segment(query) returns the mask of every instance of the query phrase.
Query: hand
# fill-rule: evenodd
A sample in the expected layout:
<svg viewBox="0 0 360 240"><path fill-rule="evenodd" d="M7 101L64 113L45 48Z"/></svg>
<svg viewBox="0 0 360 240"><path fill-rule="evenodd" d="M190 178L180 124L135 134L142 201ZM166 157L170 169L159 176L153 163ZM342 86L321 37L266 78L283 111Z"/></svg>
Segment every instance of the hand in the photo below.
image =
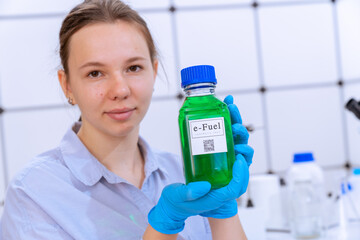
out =
<svg viewBox="0 0 360 240"><path fill-rule="evenodd" d="M189 217L220 207L220 205L215 205L215 207L210 203L204 201L202 197L208 193L211 188L211 183L204 181L193 182L186 185L179 183L171 184L165 187L162 193L157 205L149 212L148 217L149 224L157 231L166 234L174 234L183 230L185 220Z"/></svg>
<svg viewBox="0 0 360 240"><path fill-rule="evenodd" d="M242 124L241 116L237 107L233 102L233 97L230 95L226 97L224 101L228 106L230 113L232 124L232 129L234 141L234 147L236 158L233 168L233 178L229 184L222 188L214 190L207 194L206 198L210 197L217 200L221 207L199 215L206 217L221 218L228 218L237 214L237 206L236 199L246 192L249 179L249 172L248 167L251 165L254 151L251 147L247 145L249 136L247 129Z"/></svg>

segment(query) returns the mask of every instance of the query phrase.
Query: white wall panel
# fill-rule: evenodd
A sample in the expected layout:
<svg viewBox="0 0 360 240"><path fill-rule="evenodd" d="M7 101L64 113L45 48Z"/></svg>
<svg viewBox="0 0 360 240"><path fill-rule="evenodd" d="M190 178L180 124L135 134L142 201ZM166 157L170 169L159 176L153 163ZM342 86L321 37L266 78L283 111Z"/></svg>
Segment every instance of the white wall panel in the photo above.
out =
<svg viewBox="0 0 360 240"><path fill-rule="evenodd" d="M8 173L10 179L30 161L35 156L41 153L57 146L68 128L70 127L72 122L76 121L79 117L78 111L73 108L65 108L63 109L57 109L49 110L7 113L4 116L6 157L7 158L9 174Z"/></svg>
<svg viewBox="0 0 360 240"><path fill-rule="evenodd" d="M170 0L150 0L152 1L146 0L124 0L124 2L125 2L130 5L130 6L136 10L146 9L161 8L166 8L170 6Z"/></svg>
<svg viewBox="0 0 360 240"><path fill-rule="evenodd" d="M222 1L216 0L174 0L175 5L180 7L185 6L193 7L196 6L205 6L218 5L237 4L248 4L252 3L252 0L220 0Z"/></svg>
<svg viewBox="0 0 360 240"><path fill-rule="evenodd" d="M238 10L218 10L177 12L176 17L178 25L178 37L180 60L180 64L181 68L196 65L209 64L215 67L216 74L218 81L217 91L253 88L259 86L256 50L255 45L255 38L253 18L253 11L250 9L240 9Z"/></svg>
<svg viewBox="0 0 360 240"><path fill-rule="evenodd" d="M347 130L349 147L350 151L350 159L353 164L355 164L360 167L360 121L353 113L349 111L344 109L346 112ZM346 102L353 97L356 101L360 102L360 83L355 85L356 84L346 85L345 88L345 100Z"/></svg>
<svg viewBox="0 0 360 240"><path fill-rule="evenodd" d="M338 87L323 88L273 92L268 92L267 97L269 128L269 138L271 149L271 156L273 163L274 169L279 171L287 169L292 162L294 153L308 151L313 152L314 156L319 164L323 166L330 166L345 164L344 142L342 131L341 113L343 110L340 106L340 99Z"/></svg>
<svg viewBox="0 0 360 240"><path fill-rule="evenodd" d="M72 9L76 5L83 1L77 0L34 0L30 1L26 0L2 0L0 3L0 15L8 16L15 15L43 14L54 13L66 13Z"/></svg>
<svg viewBox="0 0 360 240"><path fill-rule="evenodd" d="M341 56L343 72L343 76L345 80L353 78L360 78L360 14L360 1L356 0L343 0L338 2L338 10L339 28L340 36L341 52Z"/></svg>
<svg viewBox="0 0 360 240"><path fill-rule="evenodd" d="M63 95L58 82L56 72L60 62L57 51L58 43L58 35L62 18L51 18L46 20L42 19L27 19L0 21L0 30L1 34L0 43L0 69L1 93L2 103L5 108L55 104L64 102Z"/></svg>
<svg viewBox="0 0 360 240"><path fill-rule="evenodd" d="M180 140L178 122L178 118L179 110L181 106L182 102L181 103L176 99L170 99L165 101L153 101L141 125L140 131L140 135L152 146L158 149L165 151L171 152L176 154L181 155Z"/></svg>
<svg viewBox="0 0 360 240"><path fill-rule="evenodd" d="M260 18L261 38L264 63L264 72L265 84L270 86L289 85L334 82L338 80L335 52L335 46L332 13L332 7L330 3L326 4L313 4L293 6L259 8Z"/></svg>
<svg viewBox="0 0 360 240"><path fill-rule="evenodd" d="M156 80L155 87L154 96L158 96L173 95L180 91L179 73L176 70L174 48L174 41L172 31L172 25L170 13L166 12L160 13L146 13L142 15L147 23L149 28L151 32L160 56L159 55L160 62L158 68L158 76Z"/></svg>

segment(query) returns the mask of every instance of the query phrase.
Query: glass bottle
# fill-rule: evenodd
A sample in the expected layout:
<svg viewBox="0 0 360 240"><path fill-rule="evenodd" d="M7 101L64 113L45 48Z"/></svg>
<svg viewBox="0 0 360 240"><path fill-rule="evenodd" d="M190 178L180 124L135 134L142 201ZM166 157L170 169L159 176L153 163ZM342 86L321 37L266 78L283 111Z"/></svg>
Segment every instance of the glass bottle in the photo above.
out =
<svg viewBox="0 0 360 240"><path fill-rule="evenodd" d="M200 65L186 68L181 71L182 85L186 97L182 106L179 112L179 125L186 183L197 181L207 181L211 183L213 189L219 188L228 184L232 178L232 168L235 160L233 136L232 134L230 113L226 104L215 97L215 87L217 83L214 67L207 65Z"/></svg>

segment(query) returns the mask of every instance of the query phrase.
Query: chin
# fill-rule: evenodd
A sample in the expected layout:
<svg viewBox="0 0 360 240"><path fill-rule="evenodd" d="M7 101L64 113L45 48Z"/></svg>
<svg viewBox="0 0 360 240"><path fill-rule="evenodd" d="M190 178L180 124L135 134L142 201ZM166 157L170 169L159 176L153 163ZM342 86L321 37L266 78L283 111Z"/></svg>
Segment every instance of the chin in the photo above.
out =
<svg viewBox="0 0 360 240"><path fill-rule="evenodd" d="M137 128L133 126L122 126L120 125L119 127L115 127L108 129L109 133L114 137L125 137L129 135L135 131L137 130Z"/></svg>

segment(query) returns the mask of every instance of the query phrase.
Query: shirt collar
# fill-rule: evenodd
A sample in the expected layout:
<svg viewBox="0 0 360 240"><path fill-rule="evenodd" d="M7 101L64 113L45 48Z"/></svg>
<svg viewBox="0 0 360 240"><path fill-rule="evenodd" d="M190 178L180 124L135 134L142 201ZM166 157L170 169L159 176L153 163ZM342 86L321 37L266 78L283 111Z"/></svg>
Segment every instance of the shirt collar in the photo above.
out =
<svg viewBox="0 0 360 240"><path fill-rule="evenodd" d="M139 137L139 139L138 143L142 152L145 162L145 168L144 166L145 172L145 182L148 177L154 172L158 170L167 175L168 177L168 173L166 169L166 168L159 163L159 156L154 152L146 141L141 137Z"/></svg>
<svg viewBox="0 0 360 240"><path fill-rule="evenodd" d="M60 144L60 149L65 163L76 178L87 186L91 186L97 183L103 177L110 183L114 184L123 182L128 183L127 181L110 171L92 155L78 137L77 133L81 126L81 122L76 122L65 134ZM144 157L145 163L145 181L154 172L158 170L168 175L166 169L160 165L157 156L151 149L148 143L143 138L139 137L138 143Z"/></svg>

